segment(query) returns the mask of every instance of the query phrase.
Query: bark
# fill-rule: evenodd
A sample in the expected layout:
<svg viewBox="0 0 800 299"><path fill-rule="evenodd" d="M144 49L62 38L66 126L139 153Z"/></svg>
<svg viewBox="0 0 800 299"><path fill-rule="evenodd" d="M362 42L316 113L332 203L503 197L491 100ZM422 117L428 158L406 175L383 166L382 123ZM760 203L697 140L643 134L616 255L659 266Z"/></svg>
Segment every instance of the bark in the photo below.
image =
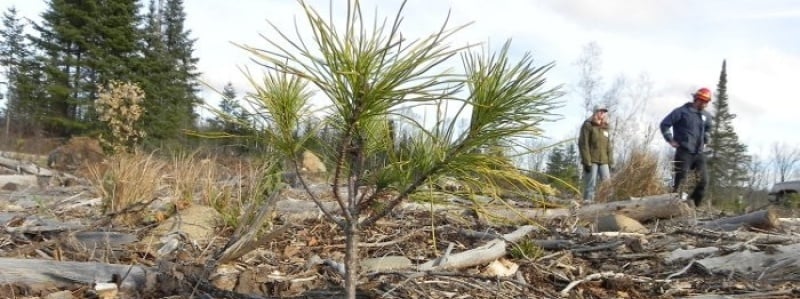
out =
<svg viewBox="0 0 800 299"><path fill-rule="evenodd" d="M730 231L735 230L741 227L752 227L767 230L771 230L781 226L775 213L770 210L761 210L746 214L737 216L718 219L706 223L702 226L711 229Z"/></svg>
<svg viewBox="0 0 800 299"><path fill-rule="evenodd" d="M38 177L34 175L25 175L19 174L21 175L4 175L0 176L0 187L4 187L8 184L13 184L19 186L38 186Z"/></svg>
<svg viewBox="0 0 800 299"><path fill-rule="evenodd" d="M516 242L520 240L529 233L535 231L537 227L531 226L524 226L511 233L503 235L502 238L495 239L483 245L473 249L441 258L434 259L418 266L418 270L423 271L443 270L452 269L459 269L488 263L506 255L507 242Z"/></svg>
<svg viewBox="0 0 800 299"><path fill-rule="evenodd" d="M795 281L800 279L800 258L797 254L800 249L800 244L792 244L777 247L769 252L755 252L748 250L733 253L723 256L714 257L698 260L697 263L710 273L725 275L729 275L733 272L755 280L770 279L775 279L781 281Z"/></svg>
<svg viewBox="0 0 800 299"><path fill-rule="evenodd" d="M355 299L357 289L358 277L359 273L358 248L359 236L360 232L358 226L359 224L357 219L353 219L346 222L345 227L346 242L345 263L345 268L346 272L345 277L345 288L348 299Z"/></svg>
<svg viewBox="0 0 800 299"><path fill-rule="evenodd" d="M33 163L21 161L0 156L0 165L10 169L30 174L42 176L53 176L54 172L51 170L46 168L40 167Z"/></svg>
<svg viewBox="0 0 800 299"><path fill-rule="evenodd" d="M17 283L34 288L54 286L61 288L71 287L75 284L91 284L97 282L114 281L121 278L120 289L129 291L154 289L154 269L146 267L131 265L109 264L93 262L65 262L49 260L29 259L0 258L0 275L5 283Z"/></svg>
<svg viewBox="0 0 800 299"><path fill-rule="evenodd" d="M629 200L593 204L581 207L577 212L578 217L584 220L590 221L594 221L596 218L616 214L624 215L640 222L657 219L682 218L691 215L691 210L687 204L682 200L670 193L639 198L633 198Z"/></svg>

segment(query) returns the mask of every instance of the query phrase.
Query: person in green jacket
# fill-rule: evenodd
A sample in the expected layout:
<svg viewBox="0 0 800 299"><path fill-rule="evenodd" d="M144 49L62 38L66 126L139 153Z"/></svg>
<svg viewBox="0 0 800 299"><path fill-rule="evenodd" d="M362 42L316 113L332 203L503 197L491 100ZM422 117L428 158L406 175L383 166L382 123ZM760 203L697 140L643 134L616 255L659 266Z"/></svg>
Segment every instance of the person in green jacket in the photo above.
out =
<svg viewBox="0 0 800 299"><path fill-rule="evenodd" d="M610 139L609 127L607 117L608 110L606 106L602 105L596 105L593 110L593 114L583 124L581 128L578 140L579 150L583 172L583 179L584 185L583 196L583 200L589 202L593 201L598 183L598 177L600 182L607 181L610 177L610 168L613 163L612 145Z"/></svg>

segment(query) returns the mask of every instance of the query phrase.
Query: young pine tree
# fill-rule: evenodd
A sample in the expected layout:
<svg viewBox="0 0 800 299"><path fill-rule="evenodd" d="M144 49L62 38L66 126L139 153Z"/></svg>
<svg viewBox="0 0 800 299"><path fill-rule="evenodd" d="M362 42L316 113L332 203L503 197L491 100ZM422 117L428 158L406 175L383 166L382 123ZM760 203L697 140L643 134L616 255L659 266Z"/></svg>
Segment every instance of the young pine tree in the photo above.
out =
<svg viewBox="0 0 800 299"><path fill-rule="evenodd" d="M548 117L558 95L557 90L545 88L545 75L554 64L535 65L529 52L516 56L520 60L512 61L509 42L497 51L469 52L465 48L452 48L447 41L463 27L450 28L446 25L429 35L414 39L401 34L402 6L395 19L385 22L363 14L358 0L348 1L347 14L342 23L334 24L333 13L329 19L301 1L312 35L289 36L289 32L304 32L300 30L274 28L277 32L265 39L271 48L241 46L274 72L264 80L251 79L257 92L249 99L263 103L264 113L270 120L269 142L284 157L298 157L305 147L307 139L296 136L300 118L310 110L309 91L312 87L332 103L325 118L338 133L331 142L332 192L338 205L337 212L327 210L312 193L308 193L329 220L336 224L345 234L345 288L348 298L355 298L358 279L358 244L361 231L386 215L420 186L445 175L471 183L491 184L501 181L538 190L541 184L520 173L506 158L483 152L484 148L507 147L516 136L538 134L538 124ZM450 106L455 108L455 119L469 119L467 130L456 130L455 121L440 121L427 125L409 118L401 113L408 103L431 107L448 107L442 103L452 100ZM414 130L409 144L400 147L389 141L391 129L387 120L391 118ZM462 74L455 74L441 67L461 55ZM372 168L367 160L376 153L386 153L386 165ZM299 161L292 158L294 170L299 170Z"/></svg>

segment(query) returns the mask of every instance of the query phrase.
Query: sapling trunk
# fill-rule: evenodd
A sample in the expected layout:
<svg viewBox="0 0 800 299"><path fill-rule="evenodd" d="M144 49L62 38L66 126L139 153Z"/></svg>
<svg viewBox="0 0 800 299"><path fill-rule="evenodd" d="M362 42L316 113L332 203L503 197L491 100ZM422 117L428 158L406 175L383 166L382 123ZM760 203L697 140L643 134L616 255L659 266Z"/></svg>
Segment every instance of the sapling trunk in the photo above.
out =
<svg viewBox="0 0 800 299"><path fill-rule="evenodd" d="M356 294L359 274L358 251L358 243L360 231L358 222L356 218L356 221L347 221L345 225L346 248L345 257L345 290L348 299L356 299Z"/></svg>

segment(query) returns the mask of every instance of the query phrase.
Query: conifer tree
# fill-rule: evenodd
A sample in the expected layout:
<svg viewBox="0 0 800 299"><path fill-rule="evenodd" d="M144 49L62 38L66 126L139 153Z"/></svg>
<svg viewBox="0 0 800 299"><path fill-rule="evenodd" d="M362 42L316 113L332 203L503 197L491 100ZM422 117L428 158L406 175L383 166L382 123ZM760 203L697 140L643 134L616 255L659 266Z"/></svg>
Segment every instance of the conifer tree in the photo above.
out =
<svg viewBox="0 0 800 299"><path fill-rule="evenodd" d="M4 96L6 103L5 110L3 114L4 124L4 136L8 135L12 119L20 119L19 115L21 108L19 90L17 80L22 77L19 75L22 70L24 62L29 56L30 52L24 38L24 31L25 27L17 13L16 8L12 6L2 15L2 27L0 27L0 70L6 79L3 85L0 85L0 96Z"/></svg>
<svg viewBox="0 0 800 299"><path fill-rule="evenodd" d="M562 145L555 146L548 158L546 172L545 172L548 176L548 182L552 184L562 191L570 192L574 192L574 188L578 187L580 177L578 167L578 163L579 159L577 149L574 144Z"/></svg>
<svg viewBox="0 0 800 299"><path fill-rule="evenodd" d="M727 80L726 61L723 61L715 99L712 103L713 109L713 125L710 134L711 139L708 146L711 151L708 162L710 198L715 202L720 203L727 200L734 200L742 183L746 178L750 158L747 154L747 146L739 141L738 135L733 126L733 121L737 116L730 111L727 93Z"/></svg>
<svg viewBox="0 0 800 299"><path fill-rule="evenodd" d="M39 99L39 105L47 109L43 118L48 131L59 136L87 133L96 120L92 104L96 96L96 86L110 80L121 79L130 79L131 72L130 67L136 65L137 47L138 6L136 0L51 0L42 16L42 23L33 25L39 36L32 38L33 43L42 53L40 64L43 66L47 95Z"/></svg>

